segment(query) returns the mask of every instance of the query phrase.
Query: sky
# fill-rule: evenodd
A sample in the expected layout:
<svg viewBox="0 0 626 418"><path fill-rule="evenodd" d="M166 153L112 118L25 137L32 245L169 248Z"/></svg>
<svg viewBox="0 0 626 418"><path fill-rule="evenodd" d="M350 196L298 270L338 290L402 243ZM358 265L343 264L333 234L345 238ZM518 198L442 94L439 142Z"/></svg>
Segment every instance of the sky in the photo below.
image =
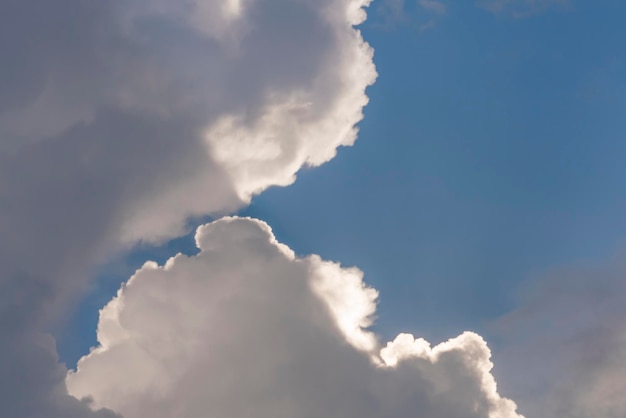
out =
<svg viewBox="0 0 626 418"><path fill-rule="evenodd" d="M0 337L10 343L0 350L0 402L8 418L217 417L347 417L615 418L626 416L626 350L625 209L626 61L623 1L541 0L446 1L424 0L304 0L134 1L94 4L65 0L54 6L40 0L35 8L10 0L0 22L0 51L13 59L0 69Z"/></svg>

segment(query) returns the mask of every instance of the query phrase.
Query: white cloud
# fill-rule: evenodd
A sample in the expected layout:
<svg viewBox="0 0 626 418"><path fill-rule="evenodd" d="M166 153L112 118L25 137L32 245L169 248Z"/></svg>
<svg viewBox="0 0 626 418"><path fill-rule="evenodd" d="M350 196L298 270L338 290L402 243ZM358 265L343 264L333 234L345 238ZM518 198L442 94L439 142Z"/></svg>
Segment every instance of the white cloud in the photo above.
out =
<svg viewBox="0 0 626 418"><path fill-rule="evenodd" d="M91 269L105 258L140 241L161 241L184 232L188 217L228 213L245 204L252 195L272 185L288 184L302 165L318 165L333 157L338 146L353 144L366 100L365 89L376 77L371 50L353 25L362 21L368 0L129 0L125 1L37 0L5 0L0 15L0 56L12 58L0 65L0 276L0 339L15 343L0 349L0 372L3 382L18 381L23 384L0 392L0 405L12 418L69 417L85 415L86 408L64 395L62 367L57 364L54 347L33 345L84 288Z"/></svg>
<svg viewBox="0 0 626 418"><path fill-rule="evenodd" d="M91 396L95 406L105 406L122 413L125 418L216 417L318 417L332 416L368 418L418 416L433 418L522 418L515 411L515 403L499 397L492 374L489 348L477 334L467 333L433 348L424 341L402 334L379 353L377 344L364 351L363 339L372 314L376 293L362 283L362 275L357 269L345 269L316 257L298 258L286 247L277 243L266 224L252 219L226 218L199 228L196 237L201 252L195 256L176 255L162 267L150 262L137 272L101 312L98 333L100 345L79 362L77 371L67 376L68 391L78 397Z"/></svg>
<svg viewBox="0 0 626 418"><path fill-rule="evenodd" d="M32 35L16 33L17 45L30 59L15 62L15 96L23 98L0 106L0 157L27 164L29 157L47 147L36 167L28 167L33 181L56 181L44 170L65 171L67 176L88 178L91 189L107 191L112 219L108 229L112 239L127 243L167 239L182 232L187 217L228 212L249 201L250 197L270 186L290 184L301 166L321 164L334 156L338 146L353 144L367 99L364 89L376 79L371 50L352 25L364 19L363 7L370 1L223 0L210 2L195 0L106 2L85 6L74 0L65 0L53 6L41 5L44 22ZM76 9L85 14L66 24L64 12ZM23 75L35 72L41 81L38 89ZM15 5L16 12L27 23L28 12ZM27 47L45 37L42 47ZM69 153L72 158L63 159L60 152ZM85 206L96 199L84 199ZM34 194L37 190L19 191Z"/></svg>
<svg viewBox="0 0 626 418"><path fill-rule="evenodd" d="M534 281L524 289L518 308L498 321L494 328L502 342L498 352L500 380L507 393L515 394L515 399L529 416L549 418L614 418L626 416L626 313L626 287L624 258L622 254L615 261L591 267L577 266L551 271Z"/></svg>

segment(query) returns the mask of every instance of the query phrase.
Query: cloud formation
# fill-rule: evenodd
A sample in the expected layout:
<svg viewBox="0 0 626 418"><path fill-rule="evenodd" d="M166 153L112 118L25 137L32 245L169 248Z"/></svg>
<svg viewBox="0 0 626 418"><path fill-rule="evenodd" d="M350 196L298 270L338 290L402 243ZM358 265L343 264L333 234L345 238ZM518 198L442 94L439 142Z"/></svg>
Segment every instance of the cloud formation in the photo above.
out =
<svg viewBox="0 0 626 418"><path fill-rule="evenodd" d="M321 164L334 156L337 146L352 144L356 136L355 124L362 118L361 108L368 102L364 89L376 79L371 50L352 26L364 19L361 8L369 2L258 0L244 3L228 0L205 2L200 0L103 2L85 5L77 0L65 0L60 4L40 3L41 24L32 34L22 27L32 10L21 3L10 4L7 18L18 33L10 33L19 43L11 48L25 50L26 57L10 64L14 101L4 100L0 117L3 157L26 164L39 152L39 164L63 163L68 177L80 176L108 183L89 186L109 186L118 205L123 200L113 234L126 241L162 239L179 233L187 216L231 210L268 186L290 184L300 166ZM127 193L122 197L120 187L113 182L122 177Z"/></svg>
<svg viewBox="0 0 626 418"><path fill-rule="evenodd" d="M614 418L626 416L626 402L623 389L626 385L626 283L624 279L626 264L618 258L612 262L593 267L575 266L552 271L539 278L524 289L518 308L493 325L502 341L503 348L499 352L501 380L508 393L515 393L516 400L528 416L551 418Z"/></svg>
<svg viewBox="0 0 626 418"><path fill-rule="evenodd" d="M477 334L467 333L433 348L425 341L403 333L380 351L378 344L366 349L354 335L368 333L363 327L370 323L376 293L362 283L362 273L315 257L299 258L288 248L276 242L269 227L261 221L242 218L226 218L198 228L195 238L201 253L190 257L180 254L172 258L163 266L148 262L121 288L117 296L101 311L98 332L99 346L79 362L77 371L67 376L68 391L79 398L92 397L95 406L105 406L122 413L125 418L153 418L224 416L233 417L391 417L422 416L432 418L520 418L513 402L499 396L492 376L489 348Z"/></svg>
<svg viewBox="0 0 626 418"><path fill-rule="evenodd" d="M272 185L288 185L302 165L318 165L333 157L337 147L353 144L366 100L365 89L376 77L371 50L354 27L366 17L362 9L370 0L221 0L35 1L6 0L0 18L0 56L12 58L0 66L0 286L0 339L11 342L0 347L0 374L3 386L0 403L11 418L84 417L89 409L64 394L64 368L57 364L54 346L44 333L83 289L92 268L107 257L140 241L159 242L183 233L189 217L225 214L248 202L251 196Z"/></svg>

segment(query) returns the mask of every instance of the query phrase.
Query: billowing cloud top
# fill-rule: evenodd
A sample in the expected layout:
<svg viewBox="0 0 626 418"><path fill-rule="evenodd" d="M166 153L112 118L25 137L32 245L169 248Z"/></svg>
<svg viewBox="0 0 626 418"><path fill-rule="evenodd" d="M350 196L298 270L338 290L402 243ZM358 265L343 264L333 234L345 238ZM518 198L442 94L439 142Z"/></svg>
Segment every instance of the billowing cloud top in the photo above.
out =
<svg viewBox="0 0 626 418"><path fill-rule="evenodd" d="M285 246L277 243L266 224L252 219L226 218L199 228L197 235L200 254L190 257L179 254L162 266L149 262L137 272L101 312L98 333L100 345L79 362L77 372L71 372L67 379L69 391L75 396L92 398L94 407L108 407L123 414L125 418L214 417L352 417L507 418L520 418L512 401L499 397L491 373L490 351L477 334L468 333L433 348L423 340L404 334L382 349L374 345L364 352L361 338L354 338L354 331L365 332L358 324L369 323L370 310L362 308L374 303L376 293L362 283L362 274L354 269L345 269L316 257L298 258ZM347 298L336 298L338 294L351 295ZM357 301L348 307L344 300Z"/></svg>

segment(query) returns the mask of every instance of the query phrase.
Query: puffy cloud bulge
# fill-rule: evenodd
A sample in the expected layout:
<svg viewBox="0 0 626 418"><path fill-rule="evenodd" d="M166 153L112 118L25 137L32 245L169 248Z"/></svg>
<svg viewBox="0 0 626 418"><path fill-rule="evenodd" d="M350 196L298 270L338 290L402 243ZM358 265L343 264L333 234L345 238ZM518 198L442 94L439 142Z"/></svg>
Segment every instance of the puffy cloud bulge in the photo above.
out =
<svg viewBox="0 0 626 418"><path fill-rule="evenodd" d="M231 417L307 417L330 416L355 417L407 417L452 418L459 417L520 418L512 401L499 397L491 373L490 352L482 338L469 332L433 348L425 341L404 333L380 349L375 337L363 327L370 323L377 294L362 282L362 273L316 257L298 258L286 247L276 242L269 227L261 221L241 218L225 218L199 228L195 237L201 252L195 256L175 255L163 267L148 261L120 290L117 296L101 311L98 332L99 347L79 361L78 369L67 376L68 389L75 397L91 397L94 407L107 407L122 414L125 418L226 416ZM371 336L375 345L362 344Z"/></svg>
<svg viewBox="0 0 626 418"><path fill-rule="evenodd" d="M223 0L219 1L139 0L95 2L63 0L59 3L40 2L37 7L10 0L5 20L12 20L7 31L16 30L2 39L18 39L12 47L18 60L4 68L7 92L0 106L1 155L25 166L21 175L64 173L65 180L79 176L91 181L86 187L111 193L107 200L116 199L110 233L123 242L164 239L180 233L188 216L229 211L250 200L251 195L271 186L291 184L298 169L304 165L318 165L333 157L338 146L352 144L356 137L355 126L367 101L364 89L376 79L371 50L352 25L364 19L362 8L368 1ZM35 28L23 25L31 20Z"/></svg>

